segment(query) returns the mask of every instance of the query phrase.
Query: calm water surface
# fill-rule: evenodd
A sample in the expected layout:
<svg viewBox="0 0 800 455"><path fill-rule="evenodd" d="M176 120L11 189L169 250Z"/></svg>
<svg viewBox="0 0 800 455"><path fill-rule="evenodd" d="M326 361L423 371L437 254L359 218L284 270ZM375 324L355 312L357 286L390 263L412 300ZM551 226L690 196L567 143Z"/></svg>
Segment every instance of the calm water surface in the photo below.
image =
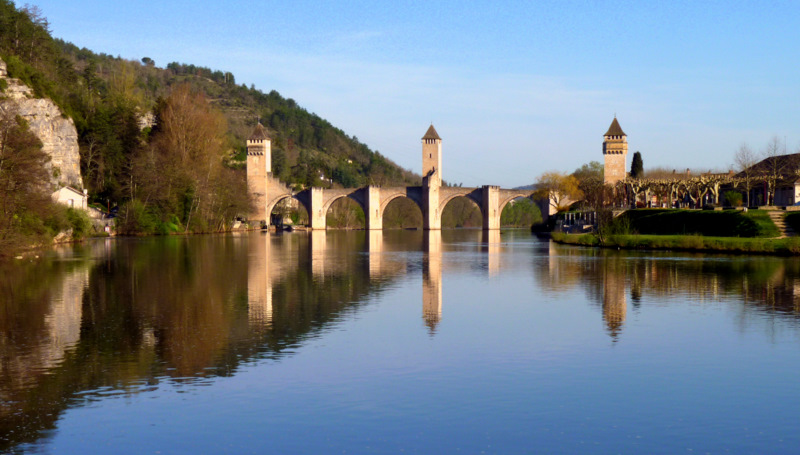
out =
<svg viewBox="0 0 800 455"><path fill-rule="evenodd" d="M101 240L56 251L45 260L0 266L0 452L55 453L691 453L793 453L800 447L800 317L800 260L778 258L623 252L557 246L518 231L485 234L480 231L396 232L386 231L232 235Z"/></svg>

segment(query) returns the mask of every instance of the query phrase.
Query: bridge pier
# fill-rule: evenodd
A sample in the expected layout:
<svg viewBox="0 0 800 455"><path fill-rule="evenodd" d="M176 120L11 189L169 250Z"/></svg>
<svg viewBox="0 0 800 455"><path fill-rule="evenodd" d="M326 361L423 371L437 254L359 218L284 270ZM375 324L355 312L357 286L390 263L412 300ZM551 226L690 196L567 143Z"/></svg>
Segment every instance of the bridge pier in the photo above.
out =
<svg viewBox="0 0 800 455"><path fill-rule="evenodd" d="M312 230L322 230L326 229L326 213L324 205L323 188L311 187L309 190L309 203L308 207L309 213L309 222Z"/></svg>
<svg viewBox="0 0 800 455"><path fill-rule="evenodd" d="M482 198L483 230L496 230L500 229L500 215L499 186L487 185L482 186Z"/></svg>
<svg viewBox="0 0 800 455"><path fill-rule="evenodd" d="M383 215L381 208L381 188L376 186L370 185L365 188L365 203L364 205L366 230L383 230L383 225L382 221Z"/></svg>
<svg viewBox="0 0 800 455"><path fill-rule="evenodd" d="M439 210L440 194L440 181L435 171L423 179L423 184L422 188L423 194L422 212L423 218L423 230L441 230L441 214Z"/></svg>

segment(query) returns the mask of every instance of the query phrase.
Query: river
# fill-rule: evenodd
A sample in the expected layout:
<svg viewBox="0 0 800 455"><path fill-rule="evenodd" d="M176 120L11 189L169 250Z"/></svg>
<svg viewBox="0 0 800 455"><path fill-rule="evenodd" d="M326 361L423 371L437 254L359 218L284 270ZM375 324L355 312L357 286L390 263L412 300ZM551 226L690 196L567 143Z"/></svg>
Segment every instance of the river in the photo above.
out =
<svg viewBox="0 0 800 455"><path fill-rule="evenodd" d="M101 239L53 250L38 260L20 260L0 265L0 452L37 453L616 453L792 453L800 446L796 423L800 417L800 259L603 250L551 244L522 231L445 230L437 231L246 233L202 236Z"/></svg>

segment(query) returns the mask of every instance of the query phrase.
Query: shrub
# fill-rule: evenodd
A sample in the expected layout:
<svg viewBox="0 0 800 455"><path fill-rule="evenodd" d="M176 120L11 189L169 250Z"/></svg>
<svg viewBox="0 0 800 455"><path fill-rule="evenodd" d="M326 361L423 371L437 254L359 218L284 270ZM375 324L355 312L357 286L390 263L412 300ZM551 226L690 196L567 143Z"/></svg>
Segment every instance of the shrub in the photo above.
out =
<svg viewBox="0 0 800 455"><path fill-rule="evenodd" d="M736 207L741 206L743 201L743 195L737 191L728 191L724 193L724 197L728 204L728 205Z"/></svg>
<svg viewBox="0 0 800 455"><path fill-rule="evenodd" d="M620 218L628 219L631 229L643 234L664 235L696 235L726 237L754 237L765 234L767 225L762 226L762 222L759 218L760 214L756 213L746 215L736 211L705 211L670 209L645 209L627 211Z"/></svg>
<svg viewBox="0 0 800 455"><path fill-rule="evenodd" d="M66 216L73 231L71 236L75 240L80 240L90 235L92 227L92 223L87 213L83 210L71 208L67 208L66 212Z"/></svg>
<svg viewBox="0 0 800 455"><path fill-rule="evenodd" d="M142 202L137 199L132 199L123 206L119 213L118 229L120 233L127 234L139 233L146 234L151 234L156 233L159 222L156 216L148 211Z"/></svg>

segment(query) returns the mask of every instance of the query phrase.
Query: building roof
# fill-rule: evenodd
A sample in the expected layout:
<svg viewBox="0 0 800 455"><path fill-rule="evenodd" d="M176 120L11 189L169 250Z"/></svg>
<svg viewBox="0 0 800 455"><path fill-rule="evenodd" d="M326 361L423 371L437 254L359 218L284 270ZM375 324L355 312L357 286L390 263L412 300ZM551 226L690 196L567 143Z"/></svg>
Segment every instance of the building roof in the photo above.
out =
<svg viewBox="0 0 800 455"><path fill-rule="evenodd" d="M605 134L604 136L627 136L621 128L615 116L608 130Z"/></svg>
<svg viewBox="0 0 800 455"><path fill-rule="evenodd" d="M254 141L255 140L268 140L270 139L267 133L265 128L259 123L257 123L256 127L251 135L248 140Z"/></svg>
<svg viewBox="0 0 800 455"><path fill-rule="evenodd" d="M735 176L738 178L744 178L748 173L751 178L755 175L760 176L774 174L778 175L782 178L796 178L800 169L800 153L789 154L766 157L746 170L740 172Z"/></svg>
<svg viewBox="0 0 800 455"><path fill-rule="evenodd" d="M69 191L78 195L83 196L84 196L84 192L81 191L70 186L65 186L58 189L53 193L57 193L63 190Z"/></svg>
<svg viewBox="0 0 800 455"><path fill-rule="evenodd" d="M441 140L441 139L432 124L431 124L429 128L425 134L422 138L423 139L432 139Z"/></svg>

